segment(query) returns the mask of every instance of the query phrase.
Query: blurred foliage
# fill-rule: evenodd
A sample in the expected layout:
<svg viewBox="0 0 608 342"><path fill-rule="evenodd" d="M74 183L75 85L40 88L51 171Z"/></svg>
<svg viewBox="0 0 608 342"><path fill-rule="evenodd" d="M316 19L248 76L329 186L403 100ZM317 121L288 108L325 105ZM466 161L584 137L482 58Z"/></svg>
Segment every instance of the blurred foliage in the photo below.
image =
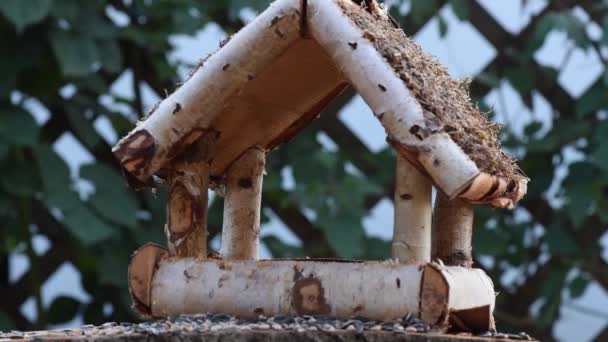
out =
<svg viewBox="0 0 608 342"><path fill-rule="evenodd" d="M0 36L3 43L0 59L0 279L2 290L0 305L0 329L32 329L69 321L80 314L87 323L134 320L125 278L129 254L146 241L163 243L164 193L128 192L107 143L94 127L95 119L107 118L118 136L123 136L144 113L141 85L145 83L161 97L175 88L179 63L169 61L172 34L193 34L212 21L231 34L244 25L239 13L245 6L259 12L269 1L121 0L1 0L0 5ZM497 57L473 80L473 96L485 110L484 96L505 81L515 88L528 107L533 109L532 94L540 94L551 103L553 116L548 124L533 120L522 134L506 129L503 136L505 146L521 160L521 166L532 179L527 197L515 211L477 210L474 244L478 264L491 275L499 292L496 314L501 330L525 330L544 340L551 340L553 324L560 317L560 307L583 294L591 280L608 289L608 271L599 242L608 220L608 146L601 141L607 137L608 71L580 98L573 98L558 85L559 70L537 64L533 57L551 32L565 32L573 48L599 52L608 48L608 12L604 1L551 1L518 36L506 32L476 1L404 1L409 4L409 13L403 16L395 5L390 11L408 34L413 34L434 16L443 36L450 29L440 7L449 6L459 20L468 21L497 48ZM303 241L301 246L289 246L273 235L262 239L275 257L304 256L358 258L388 258L389 243L366 235L361 221L381 198L391 198L394 157L389 149L373 154L336 118L336 111L350 99L350 92L329 107L321 118L290 143L269 156L263 206L271 210ZM40 286L63 262L70 262L81 272L83 288L91 295L91 301L81 302L67 294L44 306ZM95 158L74 175L52 145L68 132ZM134 76L133 100L111 93L110 85L127 69ZM31 269L14 281L9 280L9 256L12 252L28 257ZM600 39L591 39L584 21L572 13L577 4L605 31ZM211 235L217 234L221 223L221 199L216 198L211 206L209 224ZM23 301L33 298L39 315L31 322L19 311ZM32 238L44 234L52 246L40 256L32 245ZM323 147L317 138L324 131L339 147L333 151ZM46 109L50 117L39 122L32 116L35 107ZM285 189L281 173L291 171L296 184ZM506 281L504 275L514 269L519 271L516 281ZM564 155L574 150L581 157L571 164ZM128 107L127 114L103 100ZM558 188L555 198L548 196L550 186Z"/></svg>

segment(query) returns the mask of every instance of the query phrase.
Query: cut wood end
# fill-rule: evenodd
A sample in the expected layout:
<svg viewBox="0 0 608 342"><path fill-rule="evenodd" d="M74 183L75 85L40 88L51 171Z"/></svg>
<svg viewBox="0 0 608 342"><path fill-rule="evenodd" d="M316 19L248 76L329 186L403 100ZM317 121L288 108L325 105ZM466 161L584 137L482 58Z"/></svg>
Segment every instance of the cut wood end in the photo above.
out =
<svg viewBox="0 0 608 342"><path fill-rule="evenodd" d="M167 250L160 246L152 243L148 243L136 251L131 258L128 270L128 281L130 293L133 301L133 307L135 311L143 317L151 317L151 285L154 274L160 261L168 256Z"/></svg>
<svg viewBox="0 0 608 342"><path fill-rule="evenodd" d="M113 148L112 152L124 169L127 172L134 176L142 182L146 181L145 173L143 170L156 151L156 143L154 137L145 129L135 131L124 138Z"/></svg>
<svg viewBox="0 0 608 342"><path fill-rule="evenodd" d="M449 285L441 272L438 265L429 263L424 266L422 281L420 299L420 318L424 321L434 326L442 328L446 327L448 323L448 317L449 311L448 307L449 299Z"/></svg>
<svg viewBox="0 0 608 342"><path fill-rule="evenodd" d="M515 203L522 199L527 191L527 184L529 180L526 177L518 181L511 180L507 180L502 177L492 175L482 172L471 183L459 196L461 198L475 204L489 205L495 208L505 208L512 209Z"/></svg>

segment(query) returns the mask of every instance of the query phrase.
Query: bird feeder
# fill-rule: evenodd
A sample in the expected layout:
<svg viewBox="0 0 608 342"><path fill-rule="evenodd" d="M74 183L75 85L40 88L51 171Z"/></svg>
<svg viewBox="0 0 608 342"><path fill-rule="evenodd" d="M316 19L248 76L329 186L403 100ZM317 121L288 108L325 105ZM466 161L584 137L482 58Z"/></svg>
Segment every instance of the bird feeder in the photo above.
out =
<svg viewBox="0 0 608 342"><path fill-rule="evenodd" d="M198 66L175 92L163 100L113 150L130 185L138 190L151 184L152 176L165 181L169 189L166 226L167 248L148 243L133 255L129 269L129 285L136 310L143 316L153 317L210 312L220 312L239 316L323 314L345 318L356 315L387 321L410 313L439 328L455 327L462 330L483 331L493 328L494 288L485 272L471 267L473 204L510 209L525 193L528 180L500 149L497 125L490 123L469 98L467 82L452 80L445 67L426 54L397 27L383 8L373 1L333 0L278 0ZM386 130L387 138L397 155L394 235L391 261L329 261L324 259L258 260L260 207L266 154L289 140L318 116L324 107L350 85L362 96ZM209 187L225 189L221 258L208 258L206 248L207 192ZM434 211L431 196L433 186L439 191Z"/></svg>

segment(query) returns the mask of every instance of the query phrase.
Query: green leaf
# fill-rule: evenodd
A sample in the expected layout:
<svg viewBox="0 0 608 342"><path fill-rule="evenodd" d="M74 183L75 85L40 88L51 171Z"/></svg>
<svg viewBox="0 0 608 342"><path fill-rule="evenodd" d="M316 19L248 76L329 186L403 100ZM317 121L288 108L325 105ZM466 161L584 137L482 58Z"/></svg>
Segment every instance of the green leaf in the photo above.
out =
<svg viewBox="0 0 608 342"><path fill-rule="evenodd" d="M369 237L364 240L364 253L363 257L367 260L385 260L390 258L391 243L378 238Z"/></svg>
<svg viewBox="0 0 608 342"><path fill-rule="evenodd" d="M64 211L70 210L80 203L80 199L77 193L71 189L72 185L69 168L62 158L58 156L50 146L46 145L37 145L33 151L37 163L38 171L41 177L44 195L44 200L48 208L56 207Z"/></svg>
<svg viewBox="0 0 608 342"><path fill-rule="evenodd" d="M517 90L520 95L526 95L529 91L533 89L535 82L534 74L525 68L511 68L505 71L505 75L513 87Z"/></svg>
<svg viewBox="0 0 608 342"><path fill-rule="evenodd" d="M80 176L91 181L95 186L95 192L87 201L101 216L110 221L131 228L135 228L137 224L136 214L139 207L132 194L128 192L124 181L118 172L102 164L87 164L80 168Z"/></svg>
<svg viewBox="0 0 608 342"><path fill-rule="evenodd" d="M556 255L571 256L575 255L580 252L576 244L572 239L572 237L565 232L563 228L558 225L553 225L548 228L544 238L548 246L551 255Z"/></svg>
<svg viewBox="0 0 608 342"><path fill-rule="evenodd" d="M588 162L578 162L570 165L568 175L564 181L563 187L568 198L568 203L564 209L572 221L574 227L579 227L584 221L586 217L594 213L597 209L598 199L601 195L602 184L602 180L599 176L598 169L592 164Z"/></svg>
<svg viewBox="0 0 608 342"><path fill-rule="evenodd" d="M591 154L591 159L594 164L603 170L603 171L608 172L608 145L606 144L600 144L596 150Z"/></svg>
<svg viewBox="0 0 608 342"><path fill-rule="evenodd" d="M356 217L337 217L329 218L321 217L316 221L323 222L322 226L325 233L330 244L337 253L339 257L353 259L357 259L363 256L365 237L365 232L358 218Z"/></svg>
<svg viewBox="0 0 608 342"><path fill-rule="evenodd" d="M570 295L570 298L575 299L581 297L584 293L587 288L588 284L589 286L590 281L587 277L580 275L576 277L569 283L568 287Z"/></svg>
<svg viewBox="0 0 608 342"><path fill-rule="evenodd" d="M67 76L85 76L93 71L93 63L100 61L98 49L93 38L76 32L56 31L51 34L51 45L63 72Z"/></svg>
<svg viewBox="0 0 608 342"><path fill-rule="evenodd" d="M116 40L103 40L98 43L99 47L99 55L101 63L105 70L116 73L119 73L122 69L122 54L119 46Z"/></svg>
<svg viewBox="0 0 608 342"><path fill-rule="evenodd" d="M484 226L474 228L473 240L474 250L475 254L486 255L495 255L504 253L507 249L509 242L509 236L499 229L490 229Z"/></svg>
<svg viewBox="0 0 608 342"><path fill-rule="evenodd" d="M4 141L10 144L19 145L33 145L37 142L39 134L39 127L32 116L26 111L19 109L7 109L1 110L0 119L0 141Z"/></svg>
<svg viewBox="0 0 608 342"><path fill-rule="evenodd" d="M112 244L108 248L104 249L101 256L97 261L97 267L96 272L97 272L100 284L111 285L121 288L122 287L126 287L127 281L127 273L130 256L128 251L119 244Z"/></svg>
<svg viewBox="0 0 608 342"><path fill-rule="evenodd" d="M70 124L73 128L78 137L82 140L86 147L90 149L94 148L101 142L101 138L94 128L92 122L85 117L85 113L78 108L69 107L67 111L67 117Z"/></svg>
<svg viewBox="0 0 608 342"><path fill-rule="evenodd" d="M107 239L111 237L115 232L114 228L108 225L94 214L89 208L82 204L73 208L66 213L63 222L66 229L86 246L90 246Z"/></svg>
<svg viewBox="0 0 608 342"><path fill-rule="evenodd" d="M2 311L0 311L0 331L8 331L15 328L15 324L10 315Z"/></svg>
<svg viewBox="0 0 608 342"><path fill-rule="evenodd" d="M82 4L79 0L55 0L51 9L51 13L54 17L67 20L72 22L78 19L80 8Z"/></svg>
<svg viewBox="0 0 608 342"><path fill-rule="evenodd" d="M305 255L304 251L299 247L289 245L281 241L280 239L273 235L261 238L265 245L270 251L274 259L275 258L294 258L306 256Z"/></svg>
<svg viewBox="0 0 608 342"><path fill-rule="evenodd" d="M415 23L419 25L429 18L434 14L435 14L438 8L437 0L424 0L422 1L418 0L410 1L410 15L412 19Z"/></svg>
<svg viewBox="0 0 608 342"><path fill-rule="evenodd" d="M0 12L10 21L14 24L18 32L22 32L29 25L39 22L47 16L51 7L51 0L2 0L0 3Z"/></svg>
<svg viewBox="0 0 608 342"><path fill-rule="evenodd" d="M553 13L546 15L540 20L535 29L533 36L528 45L527 51L527 55L531 56L542 46L547 35L553 30L565 32L572 41L578 46L586 49L591 43L586 33L586 25L578 18L570 13L565 12L563 13Z"/></svg>
<svg viewBox="0 0 608 342"><path fill-rule="evenodd" d="M67 322L72 320L78 313L80 306L80 302L75 299L71 297L64 296L60 296L53 300L48 311L47 316L49 319L49 323L53 324L57 324Z"/></svg>
<svg viewBox="0 0 608 342"><path fill-rule="evenodd" d="M36 168L31 167L33 161L19 158L8 158L0 168L2 171L2 175L0 178L0 186L9 194L20 197L31 197L41 190L40 178Z"/></svg>
<svg viewBox="0 0 608 342"><path fill-rule="evenodd" d="M451 7L457 18L461 20L462 21L468 20L469 17L468 0L450 0L449 2Z"/></svg>
<svg viewBox="0 0 608 342"><path fill-rule="evenodd" d="M608 86L604 86L603 83L597 83L591 88L582 96L579 99L576 103L575 109L576 115L579 118L585 117L586 115L593 114L598 110L608 108Z"/></svg>

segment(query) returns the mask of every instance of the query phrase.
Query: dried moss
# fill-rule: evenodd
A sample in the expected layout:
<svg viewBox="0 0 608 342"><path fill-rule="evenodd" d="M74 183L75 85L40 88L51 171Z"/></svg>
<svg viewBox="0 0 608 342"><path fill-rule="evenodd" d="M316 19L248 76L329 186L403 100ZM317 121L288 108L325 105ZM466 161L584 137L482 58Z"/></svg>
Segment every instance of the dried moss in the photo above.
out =
<svg viewBox="0 0 608 342"><path fill-rule="evenodd" d="M489 121L488 119L470 99L469 90L470 80L460 81L454 80L449 74L448 70L434 58L427 54L404 33L402 29L395 27L391 21L371 13L353 3L337 1L343 11L359 29L364 32L363 36L371 42L379 53L385 58L427 112L432 113L443 125L442 129L452 138L477 165L480 170L488 173L517 181L524 177L514 160L502 152L498 135L501 129L500 125Z"/></svg>

